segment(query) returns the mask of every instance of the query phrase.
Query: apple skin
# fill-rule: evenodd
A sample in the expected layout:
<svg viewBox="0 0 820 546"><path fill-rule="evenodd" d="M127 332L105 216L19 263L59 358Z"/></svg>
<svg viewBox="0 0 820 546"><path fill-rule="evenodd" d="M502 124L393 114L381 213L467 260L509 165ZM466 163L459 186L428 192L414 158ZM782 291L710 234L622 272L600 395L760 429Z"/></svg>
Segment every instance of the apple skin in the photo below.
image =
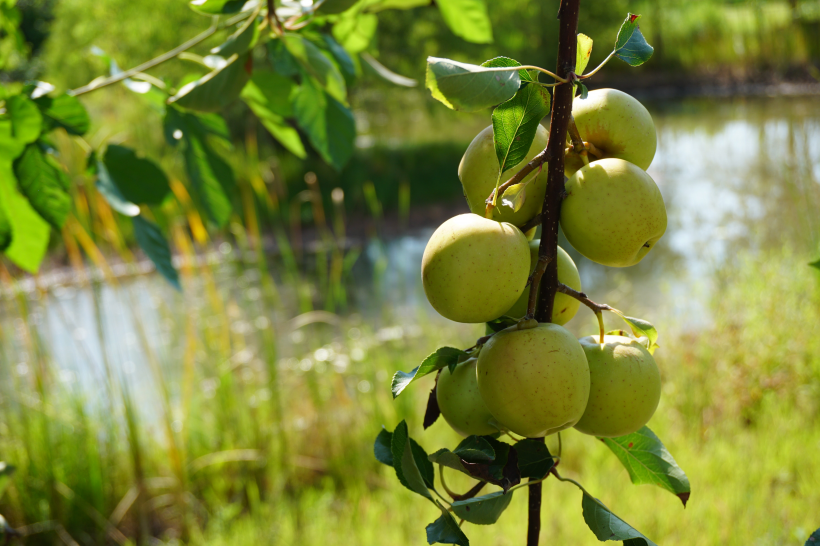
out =
<svg viewBox="0 0 820 546"><path fill-rule="evenodd" d="M650 166L656 152L657 138L654 124L650 114L640 102L626 93L613 89L601 89L588 92L588 99L574 98L572 113L582 139L591 143L603 153L603 158L619 158L628 161L645 170ZM585 164L577 154L569 153L565 159L565 175L570 177Z"/></svg>
<svg viewBox="0 0 820 546"><path fill-rule="evenodd" d="M605 335L603 344L599 343L599 335L584 337L579 340L588 360L591 382L589 400L583 416L575 425L576 429L586 434L601 437L617 437L633 433L645 425L653 415L659 403L661 391L661 382L659 369L653 357L644 346L629 337Z"/></svg>
<svg viewBox="0 0 820 546"><path fill-rule="evenodd" d="M627 267L638 263L651 249L665 232L667 225L667 214L661 193L654 181L646 172L633 164L620 159L611 158L596 161L578 170L565 184L566 196L562 204L560 222L565 235L572 246L588 259L609 267Z"/></svg>
<svg viewBox="0 0 820 546"><path fill-rule="evenodd" d="M486 200L495 188L499 172L499 168L493 140L493 129L490 125L476 136L467 149L459 165L458 173L468 205L473 213L485 216ZM528 182L537 177L534 181L528 184L526 198L522 207L516 213L509 207L501 206L501 196L498 197L497 204L493 211L493 220L509 222L515 225L522 225L540 212L543 204L547 180L546 169L538 169L525 178L523 182ZM524 165L546 148L548 137L548 130L539 124L536 134L524 160L504 172L508 174L499 183L503 183L515 173L515 167Z"/></svg>
<svg viewBox="0 0 820 546"><path fill-rule="evenodd" d="M558 281L578 291L582 291L580 275L572 258L558 245L557 255ZM555 296L551 323L563 325L573 318L577 312L580 304L578 300L558 292ZM526 314L530 292L529 285L516 302L504 315L514 318L521 318ZM534 271L538 261L538 255L540 243L540 239L530 241L531 264L530 269L530 274Z"/></svg>
<svg viewBox="0 0 820 546"><path fill-rule="evenodd" d="M459 364L451 374L448 368L444 368L439 375L436 388L436 398L442 415L448 424L459 434L463 436L476 435L488 435L498 432L497 428L488 423L493 417L479 393L476 376L476 370L477 358L471 358Z"/></svg>
<svg viewBox="0 0 820 546"><path fill-rule="evenodd" d="M482 348L478 356L477 371L478 387L485 404L497 421L512 432L527 437L542 437L573 426L581 418L587 405L590 386L589 368L584 352L576 338L562 326L542 322L536 328L518 329L515 325L494 335Z"/></svg>
<svg viewBox="0 0 820 546"><path fill-rule="evenodd" d="M530 253L527 239L519 229L511 224L487 219L475 214L468 213L456 216L444 222L432 235L423 254L421 271L424 290L429 302L444 317L457 322L478 323L490 321L502 315L520 296L526 284L530 262Z"/></svg>

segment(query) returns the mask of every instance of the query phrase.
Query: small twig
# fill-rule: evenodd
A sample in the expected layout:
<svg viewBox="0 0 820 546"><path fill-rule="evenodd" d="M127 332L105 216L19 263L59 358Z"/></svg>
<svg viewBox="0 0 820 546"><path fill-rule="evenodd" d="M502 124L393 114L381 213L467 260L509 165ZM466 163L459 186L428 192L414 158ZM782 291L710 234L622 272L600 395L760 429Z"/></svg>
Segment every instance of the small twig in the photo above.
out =
<svg viewBox="0 0 820 546"><path fill-rule="evenodd" d="M601 63L593 70L584 75L578 77L579 81L580 80L586 79L592 76L600 70L615 54L617 50L613 50L606 58L602 63Z"/></svg>
<svg viewBox="0 0 820 546"><path fill-rule="evenodd" d="M527 310L527 317L534 317L536 307L538 287L540 286L541 279L545 271L551 260L552 257L544 256L539 253L539 259L533 272L528 279L528 284L530 287Z"/></svg>
<svg viewBox="0 0 820 546"><path fill-rule="evenodd" d="M275 9L274 0L267 0L267 17L269 25L272 29L276 28L280 36L284 34L284 28L281 21L278 16ZM276 24L276 27L274 27L274 20Z"/></svg>
<svg viewBox="0 0 820 546"><path fill-rule="evenodd" d="M540 212L536 216L531 219L521 226L519 228L522 232L526 233L533 228L537 227L537 226L541 225L542 217Z"/></svg>
<svg viewBox="0 0 820 546"><path fill-rule="evenodd" d="M492 192L485 202L487 203L487 212L491 211L494 207L493 202L495 195L502 196L507 188L520 182L534 170L539 167L544 163L550 160L551 155L546 148L537 155L528 163L523 167L512 177Z"/></svg>
<svg viewBox="0 0 820 546"><path fill-rule="evenodd" d="M604 337L605 331L602 312L605 311L615 311L615 309L606 304L598 304L589 299L585 293L579 292L564 284L559 282L558 284L557 291L570 296L576 299L588 307L595 313L599 323L600 339L600 343L604 343Z"/></svg>
<svg viewBox="0 0 820 546"><path fill-rule="evenodd" d="M453 496L453 500L456 501L464 500L475 497L481 490L485 486L487 482L483 481L478 483L466 493L462 495L457 495Z"/></svg>
<svg viewBox="0 0 820 546"><path fill-rule="evenodd" d="M568 132L570 136L573 150L577 153L580 154L586 150L583 140L577 128L575 120L573 115L570 115L570 119L568 127Z"/></svg>

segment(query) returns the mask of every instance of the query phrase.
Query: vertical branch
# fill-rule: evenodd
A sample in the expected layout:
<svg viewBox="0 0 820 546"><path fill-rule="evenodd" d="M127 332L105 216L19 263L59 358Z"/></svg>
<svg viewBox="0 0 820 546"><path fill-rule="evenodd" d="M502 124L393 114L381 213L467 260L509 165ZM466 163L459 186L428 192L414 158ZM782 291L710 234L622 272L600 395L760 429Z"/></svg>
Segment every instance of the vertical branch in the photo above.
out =
<svg viewBox="0 0 820 546"><path fill-rule="evenodd" d="M557 248L560 208L564 190L564 149L568 127L571 115L573 95L573 85L565 84L555 86L552 103L549 140L545 152L548 157L547 188L541 214L542 220L542 233L539 254L540 259L547 261L544 273L540 280L543 284L541 291L535 278L530 292L536 292L538 298L535 318L540 322L551 322L555 295L558 287L557 268ZM580 0L562 0L558 11L559 23L559 40L556 72L559 77L566 78L575 70L577 43L577 30ZM541 482L528 486L529 498L527 546L538 546L541 524L541 510L542 488Z"/></svg>

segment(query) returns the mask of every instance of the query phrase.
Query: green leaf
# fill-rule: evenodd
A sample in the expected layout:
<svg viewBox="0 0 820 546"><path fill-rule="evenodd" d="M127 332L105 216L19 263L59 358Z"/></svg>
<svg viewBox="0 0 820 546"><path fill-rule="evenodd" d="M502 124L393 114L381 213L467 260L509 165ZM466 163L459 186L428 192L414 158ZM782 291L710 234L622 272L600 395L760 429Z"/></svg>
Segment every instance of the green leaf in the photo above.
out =
<svg viewBox="0 0 820 546"><path fill-rule="evenodd" d="M295 58L287 49L282 41L277 39L268 42L268 55L275 72L283 76L293 76L300 73L299 65Z"/></svg>
<svg viewBox="0 0 820 546"><path fill-rule="evenodd" d="M133 203L143 203L151 205L159 205L170 192L169 182L164 172L151 160L144 158L138 157L133 149L126 147L112 144L107 147L103 160L111 179L125 198Z"/></svg>
<svg viewBox="0 0 820 546"><path fill-rule="evenodd" d="M500 71L496 68L488 68L435 57L427 57L426 85L433 97L452 109L470 112L494 106L507 101L515 95L519 88L521 79L518 71Z"/></svg>
<svg viewBox="0 0 820 546"><path fill-rule="evenodd" d="M577 45L576 60L575 73L580 76L584 71L588 64L591 54L593 44L593 40L585 34L579 33L577 36Z"/></svg>
<svg viewBox="0 0 820 546"><path fill-rule="evenodd" d="M22 153L25 148L25 144L15 138L13 125L10 119L3 119L3 116L0 116L0 162L5 161L11 162Z"/></svg>
<svg viewBox="0 0 820 546"><path fill-rule="evenodd" d="M392 433L383 428L382 429L377 436L374 446L374 450L375 458L380 462L388 466L393 466L392 446Z"/></svg>
<svg viewBox="0 0 820 546"><path fill-rule="evenodd" d="M808 264L808 265L815 268L820 269L820 259L819 259L816 261Z"/></svg>
<svg viewBox="0 0 820 546"><path fill-rule="evenodd" d="M501 515L509 505L513 496L513 492L505 493L502 491L498 491L478 497L453 502L452 505L453 512L459 517L471 523L481 525L491 525L496 523Z"/></svg>
<svg viewBox="0 0 820 546"><path fill-rule="evenodd" d="M24 95L14 95L6 100L5 107L11 121L12 131L13 137L19 142L26 144L36 141L41 131L43 124L42 114L35 103L30 99Z"/></svg>
<svg viewBox="0 0 820 546"><path fill-rule="evenodd" d="M34 100L44 117L44 132L56 127L62 127L70 134L80 136L84 135L88 130L90 126L90 119L86 110L77 98L66 94L62 94L54 98L47 96L42 96L35 99Z"/></svg>
<svg viewBox="0 0 820 546"><path fill-rule="evenodd" d="M807 540L805 544L805 546L817 546L820 542L820 528L813 532Z"/></svg>
<svg viewBox="0 0 820 546"><path fill-rule="evenodd" d="M247 0L191 0L190 5L194 10L202 13L211 15L228 14L240 12L245 4Z"/></svg>
<svg viewBox="0 0 820 546"><path fill-rule="evenodd" d="M615 454L627 470L633 484L646 484L655 485L669 491L679 497L685 507L691 492L689 481L683 470L679 466L660 440L648 427L644 426L636 432L622 437L601 439Z"/></svg>
<svg viewBox="0 0 820 546"><path fill-rule="evenodd" d="M583 100L587 99L588 95L588 89L584 83L580 82L579 81L576 85L580 88L581 93L580 98Z"/></svg>
<svg viewBox="0 0 820 546"><path fill-rule="evenodd" d="M647 61L652 56L654 49L646 41L640 30L637 21L641 16L629 13L622 25L617 36L615 47L615 56L624 61L631 66L639 66Z"/></svg>
<svg viewBox="0 0 820 546"><path fill-rule="evenodd" d="M515 212L518 212L524 204L526 197L526 183L519 183L507 188L501 198L501 204L510 208Z"/></svg>
<svg viewBox="0 0 820 546"><path fill-rule="evenodd" d="M225 58L229 58L234 54L242 54L252 49L259 39L258 20L256 17L250 17L245 21L241 27L222 44L209 50L211 54L218 55Z"/></svg>
<svg viewBox="0 0 820 546"><path fill-rule="evenodd" d="M484 0L437 0L437 4L444 20L454 34L469 42L478 43L493 43L492 26Z"/></svg>
<svg viewBox="0 0 820 546"><path fill-rule="evenodd" d="M122 194L117 186L111 178L105 165L102 161L95 160L94 164L97 177L95 186L111 207L125 216L132 217L139 215L141 209L137 205L127 200Z"/></svg>
<svg viewBox="0 0 820 546"><path fill-rule="evenodd" d="M297 123L305 132L312 145L319 153L325 161L334 167L337 171L341 170L353 154L355 141L356 131L355 121L351 112L346 106L321 89L312 78L305 78L293 100L293 107Z"/></svg>
<svg viewBox="0 0 820 546"><path fill-rule="evenodd" d="M367 12L374 13L390 9L405 10L423 6L428 6L432 3L431 0L374 0L367 4L366 10Z"/></svg>
<svg viewBox="0 0 820 546"><path fill-rule="evenodd" d="M11 477L14 473L16 469L14 466L10 465L5 462L0 462L0 498L10 482Z"/></svg>
<svg viewBox="0 0 820 546"><path fill-rule="evenodd" d="M334 14L338 14L348 10L356 4L359 0L327 0L320 6L320 14L325 15Z"/></svg>
<svg viewBox="0 0 820 546"><path fill-rule="evenodd" d="M613 513L605 506L584 491L582 501L582 510L584 519L589 527L600 541L623 541L635 546L657 546L657 545Z"/></svg>
<svg viewBox="0 0 820 546"><path fill-rule="evenodd" d="M206 112L217 112L237 98L250 77L251 67L251 59L250 54L246 53L242 55L235 54L228 58L226 64L212 71L201 78L182 87L174 96L169 98L167 102L185 108Z"/></svg>
<svg viewBox="0 0 820 546"><path fill-rule="evenodd" d="M541 120L550 112L550 96L546 89L535 84L524 83L513 98L501 104L493 110L492 118L495 150L501 173L516 166L524 160L537 132Z"/></svg>
<svg viewBox="0 0 820 546"><path fill-rule="evenodd" d="M347 104L347 92L344 78L336 66L319 48L308 39L300 34L288 33L281 37L287 49L308 74L313 77L328 94L343 104Z"/></svg>
<svg viewBox="0 0 820 546"><path fill-rule="evenodd" d="M484 462L490 462L494 460L496 456L495 451L489 441L484 437L472 435L461 441L454 451L455 454L466 461L475 463Z"/></svg>
<svg viewBox="0 0 820 546"><path fill-rule="evenodd" d="M426 529L428 544L442 543L443 544L456 544L460 546L469 546L469 540L455 521L449 511L437 501L434 501L443 514L432 523L427 525Z"/></svg>
<svg viewBox="0 0 820 546"><path fill-rule="evenodd" d="M441 449L429 456L430 461L459 471L478 479L500 486L506 491L515 484L520 483L521 477L518 466L517 451L510 445L499 441L489 436L479 437L492 448L493 458L488 461L486 452L480 457L475 457L475 451L472 452L472 460L467 460L463 455L471 453L468 451L452 452L446 449Z"/></svg>
<svg viewBox="0 0 820 546"><path fill-rule="evenodd" d="M347 50L336 41L332 35L323 32L322 37L323 41L326 48L332 55L344 74L348 78L354 78L356 75L356 67L353 60Z"/></svg>
<svg viewBox="0 0 820 546"><path fill-rule="evenodd" d="M28 200L17 191L11 163L0 157L0 200L5 208L6 220L9 225L12 237L10 242L4 251L6 256L19 267L31 273L36 273L47 249L50 233L49 225L32 207Z"/></svg>
<svg viewBox="0 0 820 546"><path fill-rule="evenodd" d="M426 486L431 489L434 487L434 469L433 464L429 459L429 457L425 450L414 440L411 437L409 440L413 457L416 465L423 479Z"/></svg>
<svg viewBox="0 0 820 546"><path fill-rule="evenodd" d="M493 332L498 332L505 329L518 323L519 320L511 317L503 316L486 323L487 328Z"/></svg>
<svg viewBox="0 0 820 546"><path fill-rule="evenodd" d="M275 139L281 143L285 148L298 157L304 159L307 155L297 131L288 124L284 118L289 117L293 115L290 99L297 87L293 81L289 78L267 70L256 70L250 80L241 93L241 97Z"/></svg>
<svg viewBox="0 0 820 546"><path fill-rule="evenodd" d="M68 192L68 177L54 159L42 151L38 144L34 143L28 145L23 153L14 163L14 171L18 181L20 190L26 197L33 209L56 229L61 229L71 209L72 202Z"/></svg>
<svg viewBox="0 0 820 546"><path fill-rule="evenodd" d="M466 352L450 347L443 347L438 349L423 360L421 364L408 373L397 371L394 375L392 381L392 391L394 399L400 395L406 387L418 379L448 366L452 363L457 363L460 357L468 356Z"/></svg>
<svg viewBox="0 0 820 546"><path fill-rule="evenodd" d="M625 316L622 312L613 309L612 311L619 315L630 327L633 333L637 337L646 336L651 343L655 344L658 338L658 333L655 327L647 321L641 319Z"/></svg>
<svg viewBox="0 0 820 546"><path fill-rule="evenodd" d="M370 45L377 30L378 18L375 14L350 14L340 18L332 28L332 33L336 40L340 43L343 48L352 54L360 53L366 50Z"/></svg>
<svg viewBox="0 0 820 546"><path fill-rule="evenodd" d="M399 481L407 488L431 500L433 500L423 477L416 463L411 445L406 422L402 420L392 434L391 449L394 466Z"/></svg>
<svg viewBox="0 0 820 546"><path fill-rule="evenodd" d="M540 479L546 476L556 463L544 442L545 441L534 439L524 439L517 442L514 446L517 452L518 458L518 465L522 478Z"/></svg>
<svg viewBox="0 0 820 546"><path fill-rule="evenodd" d="M170 248L166 239L157 225L145 219L141 216L132 217L135 239L139 245L155 265L158 272L170 282L177 290L181 290L178 274L172 263L172 258Z"/></svg>

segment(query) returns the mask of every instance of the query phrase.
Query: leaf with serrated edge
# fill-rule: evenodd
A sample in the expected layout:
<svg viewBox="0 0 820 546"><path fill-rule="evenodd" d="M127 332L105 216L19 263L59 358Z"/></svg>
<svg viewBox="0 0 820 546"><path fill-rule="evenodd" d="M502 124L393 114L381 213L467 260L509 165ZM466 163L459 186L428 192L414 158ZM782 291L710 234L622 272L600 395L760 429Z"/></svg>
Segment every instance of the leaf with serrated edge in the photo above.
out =
<svg viewBox="0 0 820 546"><path fill-rule="evenodd" d="M514 96L520 86L521 79L518 71L503 71L436 57L427 57L426 85L433 97L452 109L470 112L490 107L505 102Z"/></svg>
<svg viewBox="0 0 820 546"><path fill-rule="evenodd" d="M461 441L453 452L466 461L475 463L484 462L492 462L495 458L495 451L489 441L483 437L472 435Z"/></svg>
<svg viewBox="0 0 820 546"><path fill-rule="evenodd" d="M501 204L510 208L515 212L518 212L524 204L526 197L526 183L518 183L507 188L501 198Z"/></svg>
<svg viewBox="0 0 820 546"><path fill-rule="evenodd" d="M454 513L459 517L471 523L481 525L488 525L495 524L501 515L511 502L513 495L513 491L506 493L501 491L497 491L492 493L478 497L453 502L452 507Z"/></svg>
<svg viewBox="0 0 820 546"><path fill-rule="evenodd" d="M517 442L514 446L517 452L518 458L518 464L522 478L540 479L546 476L554 465L555 461L544 442L536 439L524 439Z"/></svg>
<svg viewBox="0 0 820 546"><path fill-rule="evenodd" d="M411 445L406 421L402 420L397 426L392 434L391 447L394 468L399 481L406 487L412 491L427 498L432 501L432 497L428 489L423 476L416 463Z"/></svg>
<svg viewBox="0 0 820 546"><path fill-rule="evenodd" d="M426 527L427 540L429 544L439 543L448 544L456 544L460 546L469 546L469 540L455 521L447 509L436 500L435 503L442 513L440 517Z"/></svg>
<svg viewBox="0 0 820 546"><path fill-rule="evenodd" d="M633 484L646 484L655 485L669 491L679 497L685 506L689 498L690 490L689 480L660 440L648 427L644 426L636 432L628 435L615 438L600 438L618 458L627 470Z"/></svg>
<svg viewBox="0 0 820 546"><path fill-rule="evenodd" d="M639 66L644 63L651 57L654 50L646 41L640 30L639 26L637 22L641 15L638 15L629 13L626 18L620 29L616 40L615 49L615 56L624 61L631 66Z"/></svg>
<svg viewBox="0 0 820 546"><path fill-rule="evenodd" d="M575 73L580 76L584 71L588 64L591 54L593 43L592 39L584 34L579 33L577 37L577 45L576 60Z"/></svg>
<svg viewBox="0 0 820 546"><path fill-rule="evenodd" d="M646 546L658 546L612 512L601 503L584 492L582 500L582 510L584 519L588 526L600 541L628 541L632 545L638 546L642 543Z"/></svg>
<svg viewBox="0 0 820 546"><path fill-rule="evenodd" d="M409 373L398 371L394 374L392 381L392 388L393 398L396 398L409 384L422 377L445 367L449 365L453 361L457 362L459 357L466 356L466 352L450 347L442 347L437 350L425 358L423 362Z"/></svg>

